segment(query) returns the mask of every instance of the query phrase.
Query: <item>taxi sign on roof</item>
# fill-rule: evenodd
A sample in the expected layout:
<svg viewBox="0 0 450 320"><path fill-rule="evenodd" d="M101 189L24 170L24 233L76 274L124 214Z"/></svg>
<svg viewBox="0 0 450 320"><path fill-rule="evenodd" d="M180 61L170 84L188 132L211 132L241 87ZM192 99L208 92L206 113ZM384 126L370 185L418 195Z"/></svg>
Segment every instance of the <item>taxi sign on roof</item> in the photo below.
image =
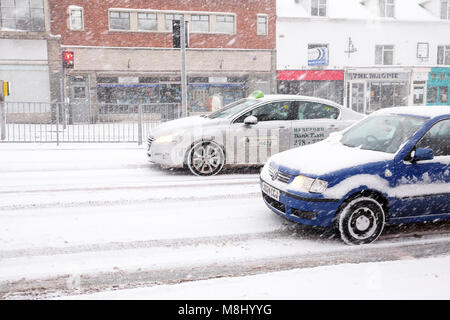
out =
<svg viewBox="0 0 450 320"><path fill-rule="evenodd" d="M262 91L258 90L253 92L249 95L249 98L253 98L256 99L262 98L264 97L264 93Z"/></svg>

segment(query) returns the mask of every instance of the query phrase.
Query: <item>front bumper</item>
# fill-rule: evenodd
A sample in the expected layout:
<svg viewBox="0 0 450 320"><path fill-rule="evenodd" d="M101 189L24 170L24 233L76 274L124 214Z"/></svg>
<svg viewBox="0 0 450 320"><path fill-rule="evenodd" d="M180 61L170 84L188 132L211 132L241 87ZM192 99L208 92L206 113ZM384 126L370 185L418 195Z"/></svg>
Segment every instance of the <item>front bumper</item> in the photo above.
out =
<svg viewBox="0 0 450 320"><path fill-rule="evenodd" d="M260 182L261 190L262 190L262 184L265 183L272 187L280 191L279 201L272 198L262 191L262 195L266 204L271 210L289 220L306 225L317 226L333 226L333 221L340 204L340 200L296 195L289 192L278 187L267 180L261 178Z"/></svg>
<svg viewBox="0 0 450 320"><path fill-rule="evenodd" d="M153 139L149 138L147 142L147 152L148 160L152 163L159 164L165 167L183 167L184 161L185 152L186 148L184 148L180 145L169 143L165 143L155 144Z"/></svg>

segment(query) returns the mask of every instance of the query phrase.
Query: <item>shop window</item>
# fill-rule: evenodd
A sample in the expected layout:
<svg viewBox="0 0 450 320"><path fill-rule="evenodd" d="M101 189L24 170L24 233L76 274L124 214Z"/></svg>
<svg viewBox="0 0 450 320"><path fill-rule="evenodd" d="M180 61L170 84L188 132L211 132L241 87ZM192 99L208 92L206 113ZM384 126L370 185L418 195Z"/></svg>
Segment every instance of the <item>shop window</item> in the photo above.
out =
<svg viewBox="0 0 450 320"><path fill-rule="evenodd" d="M97 80L98 83L118 83L118 77L98 77Z"/></svg>
<svg viewBox="0 0 450 320"><path fill-rule="evenodd" d="M172 32L173 24L173 20L181 20L181 19L183 15L181 14L165 14L165 30L168 31Z"/></svg>
<svg viewBox="0 0 450 320"><path fill-rule="evenodd" d="M428 88L427 97L427 103L436 103L437 101L437 87L430 87Z"/></svg>
<svg viewBox="0 0 450 320"><path fill-rule="evenodd" d="M446 86L444 87L439 87L439 102L442 103L448 103L448 87Z"/></svg>
<svg viewBox="0 0 450 320"><path fill-rule="evenodd" d="M209 19L209 15L191 15L191 31L193 32L206 33L210 32Z"/></svg>
<svg viewBox="0 0 450 320"><path fill-rule="evenodd" d="M395 16L395 1L393 0L379 0L379 4L380 14L381 17L389 17L391 18Z"/></svg>
<svg viewBox="0 0 450 320"><path fill-rule="evenodd" d="M447 46L438 46L437 63L439 65L450 65L450 45L445 45Z"/></svg>
<svg viewBox="0 0 450 320"><path fill-rule="evenodd" d="M217 15L216 18L216 28L215 32L219 33L234 34L235 32L235 17L231 15Z"/></svg>
<svg viewBox="0 0 450 320"><path fill-rule="evenodd" d="M268 35L268 16L263 14L259 14L258 16L257 14L257 35Z"/></svg>
<svg viewBox="0 0 450 320"><path fill-rule="evenodd" d="M138 16L138 30L147 31L157 31L158 24L157 21L157 15L154 13L138 13L137 18Z"/></svg>
<svg viewBox="0 0 450 320"><path fill-rule="evenodd" d="M327 6L327 0L311 0L311 16L326 16Z"/></svg>
<svg viewBox="0 0 450 320"><path fill-rule="evenodd" d="M414 89L413 103L416 105L423 105L424 101L425 88L421 86L415 86Z"/></svg>
<svg viewBox="0 0 450 320"><path fill-rule="evenodd" d="M130 30L130 13L128 12L112 11L111 10L109 14L110 22L110 29L113 30Z"/></svg>
<svg viewBox="0 0 450 320"><path fill-rule="evenodd" d="M70 8L69 12L70 18L69 22L70 30L83 30L84 28L83 9L84 8L78 7L72 7L74 8Z"/></svg>
<svg viewBox="0 0 450 320"><path fill-rule="evenodd" d="M450 0L444 0L446 1L441 1L441 19L448 20L450 19Z"/></svg>
<svg viewBox="0 0 450 320"><path fill-rule="evenodd" d="M44 7L43 0L0 0L0 27L7 29L29 31L45 31Z"/></svg>
<svg viewBox="0 0 450 320"><path fill-rule="evenodd" d="M380 65L393 65L394 50L394 46L392 45L376 45L375 52L375 64Z"/></svg>

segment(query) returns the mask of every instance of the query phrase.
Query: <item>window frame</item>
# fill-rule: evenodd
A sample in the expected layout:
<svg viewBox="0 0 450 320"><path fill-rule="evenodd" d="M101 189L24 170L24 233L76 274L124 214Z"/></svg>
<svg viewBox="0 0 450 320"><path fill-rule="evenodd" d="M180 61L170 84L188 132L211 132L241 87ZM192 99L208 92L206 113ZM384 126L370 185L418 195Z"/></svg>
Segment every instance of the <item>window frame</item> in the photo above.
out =
<svg viewBox="0 0 450 320"><path fill-rule="evenodd" d="M225 34L232 34L230 35L236 34L236 16L231 14L216 14L215 17L216 20L214 33ZM223 31L219 30L217 26L218 26L220 21L218 21L218 18L222 18L222 16L225 20L230 17L233 19L232 24L232 32ZM223 21L223 23L227 23L229 21Z"/></svg>
<svg viewBox="0 0 450 320"><path fill-rule="evenodd" d="M268 15L266 14L257 14L256 29L257 29L256 31L258 36L267 36L269 32L269 22ZM260 23L259 19L261 18L264 18L265 32L263 33L260 32L260 27L259 29Z"/></svg>
<svg viewBox="0 0 450 320"><path fill-rule="evenodd" d="M450 65L450 45L438 45L437 52L437 64L440 65ZM446 60L447 55L446 54L448 51L448 60ZM441 53L442 51L442 55Z"/></svg>
<svg viewBox="0 0 450 320"><path fill-rule="evenodd" d="M164 13L164 31L167 32L173 32L172 26L173 28L172 21L175 20L180 20L181 16L183 16L183 14L179 13ZM170 19L167 19L168 16L172 16L174 18ZM170 24L168 24L168 21L170 21Z"/></svg>
<svg viewBox="0 0 450 320"><path fill-rule="evenodd" d="M440 1L441 5L441 12L440 16L442 20L450 20L450 0L442 0ZM444 10L445 9L447 10Z"/></svg>
<svg viewBox="0 0 450 320"><path fill-rule="evenodd" d="M26 6L21 7L17 5L15 0L13 2L13 6L2 6L2 3L0 1L0 31L4 28L13 31L41 32L45 32L46 30L45 14L44 7L45 5L44 0L26 0ZM25 9L25 15L20 16L18 9L19 8ZM4 11L10 11L12 15L4 17ZM11 25L5 25L4 21L8 21L9 23L14 22L14 27ZM27 27L20 28L20 22L17 28L18 24L21 20L25 21L21 23ZM39 2L38 6L33 6L37 3L35 2ZM35 13L39 12L39 14Z"/></svg>
<svg viewBox="0 0 450 320"><path fill-rule="evenodd" d="M211 14L194 13L196 14L190 14L190 32L193 33L211 33ZM205 22L205 20L200 19L203 17L207 17L208 27L209 28L205 31L206 30L195 30L195 22ZM194 19L194 17L198 17L198 20Z"/></svg>
<svg viewBox="0 0 450 320"><path fill-rule="evenodd" d="M379 7L380 17L387 18L395 18L395 13L396 5L395 0L379 0ZM392 12L390 16L390 14L387 10L392 9Z"/></svg>
<svg viewBox="0 0 450 320"><path fill-rule="evenodd" d="M327 13L328 1L326 0L311 0L310 3L310 12L311 16L316 17L327 17ZM317 14L313 14L313 10L317 10ZM325 11L324 14L321 14L321 10L323 9Z"/></svg>
<svg viewBox="0 0 450 320"><path fill-rule="evenodd" d="M138 31L143 32L158 32L158 14L155 12L137 12L136 15L136 23L137 23L136 27ZM141 28L140 21L143 21L141 20L150 21L154 21L155 24L153 29L149 29ZM156 18L154 19L148 19L149 14L150 15L152 15ZM146 19L140 19L140 15L145 15L146 17Z"/></svg>
<svg viewBox="0 0 450 320"><path fill-rule="evenodd" d="M69 29L72 31L84 31L84 8L82 7L70 8L69 6ZM80 28L75 28L73 24L72 13L76 11L80 11Z"/></svg>
<svg viewBox="0 0 450 320"><path fill-rule="evenodd" d="M395 45L375 45L375 65L394 65L395 55ZM391 51L392 53L392 63L388 64L385 61L385 53ZM377 56L378 50L380 47L381 49L381 61L380 63L378 62L379 60ZM392 49L389 48L389 49L385 47L392 47Z"/></svg>
<svg viewBox="0 0 450 320"><path fill-rule="evenodd" d="M130 11L118 10L109 10L108 14L109 30L111 31L128 32L132 31L131 28L131 13ZM126 29L119 29L113 28L111 23L113 19L122 19L120 16L122 14L127 14L128 16L128 28ZM118 18L114 17L110 17L112 13L116 13L120 14Z"/></svg>

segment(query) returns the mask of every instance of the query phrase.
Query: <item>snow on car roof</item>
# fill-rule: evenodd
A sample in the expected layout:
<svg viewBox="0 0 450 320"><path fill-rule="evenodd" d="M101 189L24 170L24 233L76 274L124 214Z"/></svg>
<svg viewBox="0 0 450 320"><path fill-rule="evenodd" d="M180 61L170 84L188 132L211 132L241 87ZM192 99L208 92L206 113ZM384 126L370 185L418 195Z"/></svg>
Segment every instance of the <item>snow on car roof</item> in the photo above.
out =
<svg viewBox="0 0 450 320"><path fill-rule="evenodd" d="M408 106L404 107L397 107L385 108L377 111L372 114L402 114L419 116L428 118L432 118L444 115L450 115L450 107L446 106L426 106L422 107L414 106Z"/></svg>
<svg viewBox="0 0 450 320"><path fill-rule="evenodd" d="M284 94L274 94L270 95L264 95L264 97L256 99L258 100L265 101L269 101L283 99L288 99L303 100L303 99L311 101L326 103L337 105L339 105L339 104L330 100L328 100L311 96L294 95Z"/></svg>

